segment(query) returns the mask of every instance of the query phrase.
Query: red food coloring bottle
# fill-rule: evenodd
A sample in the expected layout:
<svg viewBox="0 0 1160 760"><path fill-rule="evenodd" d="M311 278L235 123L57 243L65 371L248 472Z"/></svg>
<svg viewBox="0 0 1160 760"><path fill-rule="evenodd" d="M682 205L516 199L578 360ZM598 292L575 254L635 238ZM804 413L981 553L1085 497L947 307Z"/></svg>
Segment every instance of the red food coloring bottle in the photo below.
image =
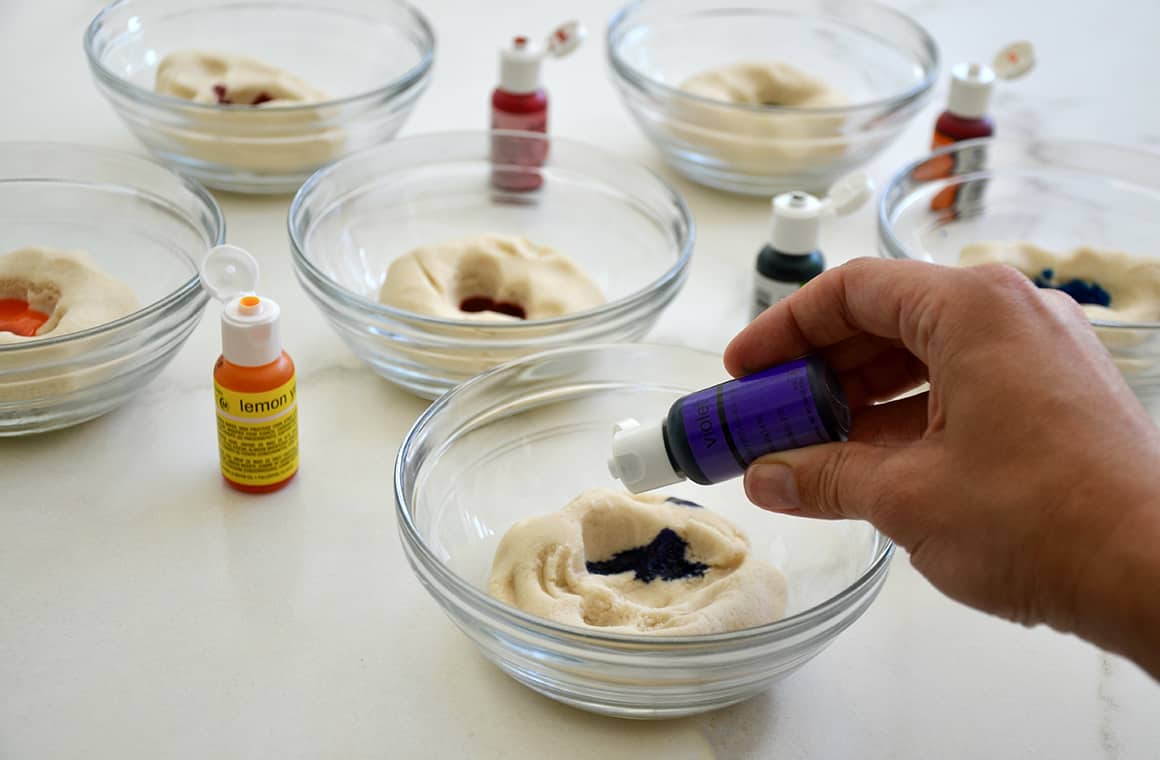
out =
<svg viewBox="0 0 1160 760"><path fill-rule="evenodd" d="M509 46L500 51L499 82L491 96L491 130L532 132L546 134L548 130L549 101L547 93L540 83L541 65L546 56L562 57L573 51L583 39L584 31L578 22L569 22L557 28L544 43L537 43L524 36L516 36ZM526 136L494 135L492 139L491 159L493 164L492 183L497 189L515 192L525 192L539 189L544 181L540 170L547 158L548 141Z"/></svg>
<svg viewBox="0 0 1160 760"><path fill-rule="evenodd" d="M998 53L991 67L976 63L959 63L951 69L951 85L946 109L937 118L931 144L933 150L961 141L994 136L995 123L988 113L996 79L1013 80L1028 72L1034 64L1034 50L1029 42L1018 42L1006 47ZM964 161L979 162L986 153L982 151L958 152L957 157L948 155L938 156L926 162L915 171L915 179L929 181L957 174L963 174L984 167L955 164ZM954 209L963 185L953 185L945 188L931 200L931 210L938 211ZM981 184L977 184L976 190L981 190Z"/></svg>

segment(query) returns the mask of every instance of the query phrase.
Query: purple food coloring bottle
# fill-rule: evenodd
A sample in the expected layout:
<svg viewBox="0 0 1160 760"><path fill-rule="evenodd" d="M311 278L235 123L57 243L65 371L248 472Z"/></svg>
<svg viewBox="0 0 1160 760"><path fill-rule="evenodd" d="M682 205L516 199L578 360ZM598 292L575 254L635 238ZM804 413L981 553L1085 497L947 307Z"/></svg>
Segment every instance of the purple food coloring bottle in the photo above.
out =
<svg viewBox="0 0 1160 760"><path fill-rule="evenodd" d="M808 356L681 397L672 405L663 421L647 427L632 419L616 424L608 467L611 474L633 492L643 492L689 479L703 486L739 477L750 463L765 454L817 444L844 441L849 433L850 415L845 396L835 374L818 356Z"/></svg>

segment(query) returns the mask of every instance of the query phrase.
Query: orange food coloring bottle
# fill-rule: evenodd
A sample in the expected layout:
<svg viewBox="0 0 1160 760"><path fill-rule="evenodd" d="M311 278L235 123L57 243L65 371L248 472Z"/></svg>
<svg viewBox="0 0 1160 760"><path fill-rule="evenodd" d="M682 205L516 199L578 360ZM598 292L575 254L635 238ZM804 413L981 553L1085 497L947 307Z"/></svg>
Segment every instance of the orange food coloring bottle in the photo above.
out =
<svg viewBox="0 0 1160 760"><path fill-rule="evenodd" d="M258 276L258 264L245 250L224 244L211 250L201 266L202 286L224 305L221 319L222 351L213 371L220 465L223 478L232 488L249 493L268 493L286 486L299 469L296 383L294 362L282 347L280 332L280 308L275 301L255 294Z"/></svg>

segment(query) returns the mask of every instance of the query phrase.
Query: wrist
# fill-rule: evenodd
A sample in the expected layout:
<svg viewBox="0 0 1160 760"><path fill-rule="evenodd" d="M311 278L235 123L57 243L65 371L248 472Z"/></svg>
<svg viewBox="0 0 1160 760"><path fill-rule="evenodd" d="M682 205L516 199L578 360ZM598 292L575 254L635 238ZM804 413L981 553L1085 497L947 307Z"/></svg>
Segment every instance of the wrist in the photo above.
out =
<svg viewBox="0 0 1160 760"><path fill-rule="evenodd" d="M1075 634L1101 647L1130 658L1156 678L1160 680L1160 605L1156 601L1156 590L1160 586L1160 504L1153 500L1120 512L1114 528L1089 545L1079 548L1088 554L1085 561L1075 563L1082 569L1073 586L1074 592L1068 613L1057 627Z"/></svg>

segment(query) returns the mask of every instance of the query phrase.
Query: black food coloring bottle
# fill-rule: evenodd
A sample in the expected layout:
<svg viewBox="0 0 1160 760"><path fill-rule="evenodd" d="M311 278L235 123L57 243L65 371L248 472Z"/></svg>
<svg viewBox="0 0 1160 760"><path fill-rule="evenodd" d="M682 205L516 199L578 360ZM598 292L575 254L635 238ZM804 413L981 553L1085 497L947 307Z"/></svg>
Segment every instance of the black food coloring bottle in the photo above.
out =
<svg viewBox="0 0 1160 760"><path fill-rule="evenodd" d="M873 191L868 175L857 173L841 179L823 200L805 192L796 191L776 196L773 200L769 241L759 252L756 261L752 318L756 318L766 308L790 295L825 269L825 259L819 247L820 223L823 217L830 214L846 214L860 206Z"/></svg>

